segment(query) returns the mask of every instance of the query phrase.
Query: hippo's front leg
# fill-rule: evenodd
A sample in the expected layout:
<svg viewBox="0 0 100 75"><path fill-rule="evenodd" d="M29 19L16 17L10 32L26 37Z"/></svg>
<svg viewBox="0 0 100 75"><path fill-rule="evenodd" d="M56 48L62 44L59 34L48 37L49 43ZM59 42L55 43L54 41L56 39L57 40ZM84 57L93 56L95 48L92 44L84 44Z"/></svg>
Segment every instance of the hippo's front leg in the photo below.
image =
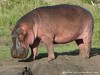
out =
<svg viewBox="0 0 100 75"><path fill-rule="evenodd" d="M54 50L53 44L53 40L50 38L46 36L42 36L41 39L43 43L45 43L46 46L48 51L48 60L50 61L55 59Z"/></svg>
<svg viewBox="0 0 100 75"><path fill-rule="evenodd" d="M35 47L33 50L33 58L35 61L36 57L37 55L38 57L38 47Z"/></svg>
<svg viewBox="0 0 100 75"><path fill-rule="evenodd" d="M31 54L29 58L29 59L34 60L35 60L37 55L38 55L38 48L40 40L36 39L33 44L33 45L30 46L31 50Z"/></svg>
<svg viewBox="0 0 100 75"><path fill-rule="evenodd" d="M32 46L31 50L31 54L28 59L29 60L35 60L36 58L37 55L38 57L38 47L33 48Z"/></svg>
<svg viewBox="0 0 100 75"><path fill-rule="evenodd" d="M31 54L27 60L35 60L37 55L38 55L38 47L32 48L34 47L30 47L31 49Z"/></svg>

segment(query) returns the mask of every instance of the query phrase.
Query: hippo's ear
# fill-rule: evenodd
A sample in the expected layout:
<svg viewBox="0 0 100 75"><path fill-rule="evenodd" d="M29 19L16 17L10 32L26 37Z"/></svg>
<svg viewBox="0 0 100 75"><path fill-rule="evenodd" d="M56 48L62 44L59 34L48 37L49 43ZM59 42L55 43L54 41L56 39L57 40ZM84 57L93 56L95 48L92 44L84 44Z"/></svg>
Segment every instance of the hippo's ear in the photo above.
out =
<svg viewBox="0 0 100 75"><path fill-rule="evenodd" d="M20 29L21 34L25 35L26 33L27 35L27 30L23 28Z"/></svg>
<svg viewBox="0 0 100 75"><path fill-rule="evenodd" d="M23 28L19 28L16 30L17 34L21 34L24 35L28 32Z"/></svg>
<svg viewBox="0 0 100 75"><path fill-rule="evenodd" d="M18 28L16 31L18 39L21 41L25 41L25 38L27 34L27 31L23 28Z"/></svg>

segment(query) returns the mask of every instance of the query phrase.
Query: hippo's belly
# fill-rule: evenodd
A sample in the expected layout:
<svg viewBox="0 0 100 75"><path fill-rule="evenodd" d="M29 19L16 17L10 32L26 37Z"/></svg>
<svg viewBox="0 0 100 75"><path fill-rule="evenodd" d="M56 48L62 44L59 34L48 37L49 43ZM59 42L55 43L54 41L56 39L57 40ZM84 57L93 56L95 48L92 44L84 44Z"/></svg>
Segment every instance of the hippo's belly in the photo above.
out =
<svg viewBox="0 0 100 75"><path fill-rule="evenodd" d="M73 33L69 34L70 33L66 34L68 33L65 34L61 33L63 34L59 34L55 35L54 40L54 44L62 44L70 42L76 39L77 39L78 35L78 34Z"/></svg>

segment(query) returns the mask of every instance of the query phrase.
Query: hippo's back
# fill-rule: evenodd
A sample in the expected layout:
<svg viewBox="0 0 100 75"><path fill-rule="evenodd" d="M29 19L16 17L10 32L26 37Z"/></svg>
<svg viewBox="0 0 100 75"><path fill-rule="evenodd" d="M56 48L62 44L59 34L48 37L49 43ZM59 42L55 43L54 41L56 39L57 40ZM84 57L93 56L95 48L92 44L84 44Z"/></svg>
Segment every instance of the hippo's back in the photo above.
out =
<svg viewBox="0 0 100 75"><path fill-rule="evenodd" d="M90 19L93 20L91 13L87 10L82 7L76 5L72 5L62 4L62 5L48 6L38 8L33 11L37 11L36 14L38 12L40 22L43 22L40 24L45 24L45 25L49 24L54 25L60 25L58 24L62 25L60 23L64 24L65 26L65 24L69 26L70 25L71 25L75 26L80 24L81 26L84 22ZM81 21L81 24L80 23Z"/></svg>
<svg viewBox="0 0 100 75"><path fill-rule="evenodd" d="M76 5L72 5L62 4L62 5L48 6L38 8L35 10L38 10L40 14L40 16L44 16L44 17L48 15L49 16L52 18L57 17L58 19L59 16L66 17L66 19L68 19L75 20L73 19L78 17L78 16L82 17L86 17L89 16L87 17L92 16L90 12L82 7Z"/></svg>
<svg viewBox="0 0 100 75"><path fill-rule="evenodd" d="M77 34L77 32L81 32L79 33L84 32L82 31L86 28L84 27L90 27L90 29L93 27L91 23L91 27L89 23L88 25L87 22L91 21L92 24L93 19L91 13L87 10L82 7L76 5L72 5L62 4L63 5L48 6L38 8L33 11L37 11L39 16L40 24L43 28L41 28L45 30L44 31L48 30L49 31L55 32L56 29L57 33L59 31L66 32L70 32L67 34L74 33L72 34ZM75 32L72 32L73 31Z"/></svg>

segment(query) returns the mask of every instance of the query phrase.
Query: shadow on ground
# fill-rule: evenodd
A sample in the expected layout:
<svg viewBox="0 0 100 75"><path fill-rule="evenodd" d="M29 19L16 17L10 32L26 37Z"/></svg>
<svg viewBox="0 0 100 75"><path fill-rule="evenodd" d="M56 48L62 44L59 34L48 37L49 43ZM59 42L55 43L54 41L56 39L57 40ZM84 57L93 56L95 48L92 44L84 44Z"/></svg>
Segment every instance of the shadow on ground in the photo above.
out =
<svg viewBox="0 0 100 75"><path fill-rule="evenodd" d="M69 52L65 52L59 53L55 52L55 56L58 57L60 55L69 55L74 56L79 55L79 50L77 49L78 50L74 50ZM92 48L91 51L90 56L92 57L93 56L100 55L100 48ZM47 53L43 53L38 55L38 59L40 59L46 57L47 57Z"/></svg>
<svg viewBox="0 0 100 75"><path fill-rule="evenodd" d="M66 55L74 56L79 55L79 50L77 49L69 52L65 52L59 53L55 52L56 59L59 55L63 55L61 56ZM97 56L95 55L100 55L100 48L92 48L91 50L90 57ZM49 55L46 53L43 53L39 54L36 58L36 60L40 60L39 59L47 57ZM24 60L19 60L19 62L30 62L34 60L31 59L28 59Z"/></svg>

